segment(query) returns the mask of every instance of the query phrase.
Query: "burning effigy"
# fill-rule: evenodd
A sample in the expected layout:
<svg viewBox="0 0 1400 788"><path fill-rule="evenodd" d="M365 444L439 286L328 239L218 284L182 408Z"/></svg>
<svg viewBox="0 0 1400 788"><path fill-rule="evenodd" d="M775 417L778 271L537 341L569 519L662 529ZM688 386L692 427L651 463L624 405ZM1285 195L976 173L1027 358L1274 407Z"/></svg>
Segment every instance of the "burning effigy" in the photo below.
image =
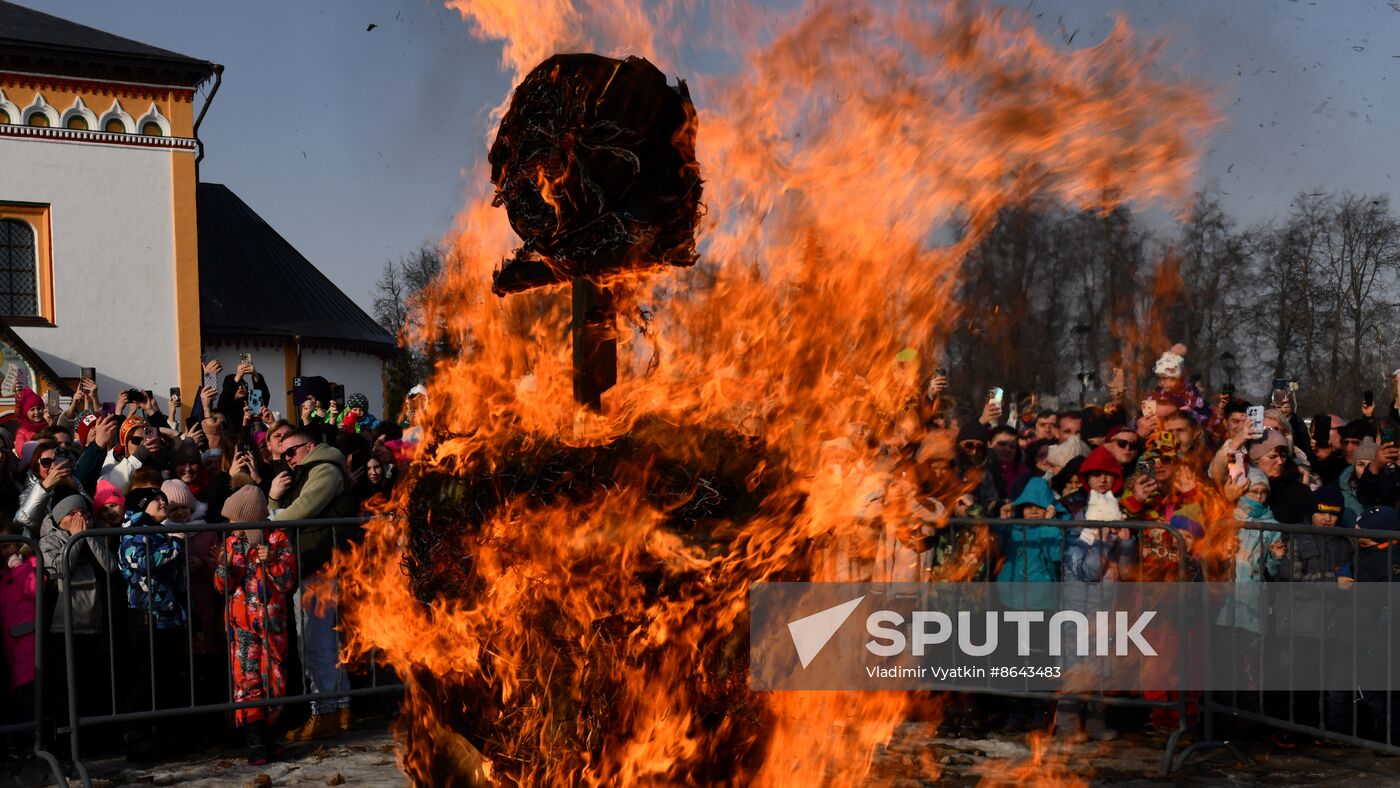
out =
<svg viewBox="0 0 1400 788"><path fill-rule="evenodd" d="M1163 74L1164 65L1122 23L1092 49L1064 50L1041 39L1026 18L964 4L819 6L792 17L729 6L709 10L706 29L735 31L721 42L727 68L669 85L685 50L672 9L621 11L604 1L528 9L452 0L479 38L500 39L518 84L490 152L490 182L464 210L452 241L459 262L425 293L409 341L438 349L413 477L359 546L340 556L347 651L392 665L408 686L398 728L402 769L418 783L858 782L915 700L903 693L753 693L747 684L747 591L757 580L886 580L876 556L909 515L908 490L918 486L918 377L909 356L932 359L955 319L958 265L1004 207L1039 195L1097 209L1129 200L1184 198L1212 112L1201 91Z"/></svg>

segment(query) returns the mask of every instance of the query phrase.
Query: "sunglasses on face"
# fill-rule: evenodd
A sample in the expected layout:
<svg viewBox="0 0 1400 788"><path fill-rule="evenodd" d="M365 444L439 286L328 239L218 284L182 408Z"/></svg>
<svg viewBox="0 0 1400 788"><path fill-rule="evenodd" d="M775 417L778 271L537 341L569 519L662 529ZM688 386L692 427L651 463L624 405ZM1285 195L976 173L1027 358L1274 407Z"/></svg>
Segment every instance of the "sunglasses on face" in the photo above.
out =
<svg viewBox="0 0 1400 788"><path fill-rule="evenodd" d="M292 456L301 448L302 448L311 444L308 442L304 442L294 446L285 448L281 455L282 460L286 461L291 459Z"/></svg>
<svg viewBox="0 0 1400 788"><path fill-rule="evenodd" d="M55 457L50 456L48 457L41 457L39 460L39 465L44 468L48 468L53 465L55 461Z"/></svg>
<svg viewBox="0 0 1400 788"><path fill-rule="evenodd" d="M964 441L960 443L960 447L965 451L969 452L973 452L981 450L984 448L984 444L979 441Z"/></svg>
<svg viewBox="0 0 1400 788"><path fill-rule="evenodd" d="M1111 442L1120 448L1125 449L1136 449L1138 446L1138 442L1124 439L1116 439Z"/></svg>

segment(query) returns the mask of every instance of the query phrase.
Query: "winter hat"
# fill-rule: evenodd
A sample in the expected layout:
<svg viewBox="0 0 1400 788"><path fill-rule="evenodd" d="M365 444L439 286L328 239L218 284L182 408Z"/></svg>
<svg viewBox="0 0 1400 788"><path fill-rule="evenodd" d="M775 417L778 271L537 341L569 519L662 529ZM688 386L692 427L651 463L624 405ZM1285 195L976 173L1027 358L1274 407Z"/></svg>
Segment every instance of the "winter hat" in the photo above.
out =
<svg viewBox="0 0 1400 788"><path fill-rule="evenodd" d="M1105 435L1105 441L1109 441L1114 439L1123 434L1129 434L1133 440L1137 438L1136 430L1128 424L1119 423L1110 426Z"/></svg>
<svg viewBox="0 0 1400 788"><path fill-rule="evenodd" d="M1389 506L1377 506L1369 509L1361 515L1355 527L1363 529L1387 531L1400 531L1400 512Z"/></svg>
<svg viewBox="0 0 1400 788"><path fill-rule="evenodd" d="M1175 515L1170 519L1169 523L1173 528L1186 532L1196 539L1201 539L1204 535L1204 530L1202 525L1197 521L1184 515Z"/></svg>
<svg viewBox="0 0 1400 788"><path fill-rule="evenodd" d="M200 452L198 445L193 441L182 441L175 449L172 456L172 467L187 464L199 464L202 462Z"/></svg>
<svg viewBox="0 0 1400 788"><path fill-rule="evenodd" d="M1117 493L1122 487L1122 466L1107 449L1098 446L1083 461L1079 468L1078 472L1082 480L1087 484L1088 476L1093 473L1108 473L1114 478L1112 489Z"/></svg>
<svg viewBox="0 0 1400 788"><path fill-rule="evenodd" d="M1072 436L1062 442L1051 447L1047 456L1047 461L1052 465L1059 468L1065 468L1073 458L1085 456L1089 453L1089 447L1077 436Z"/></svg>
<svg viewBox="0 0 1400 788"><path fill-rule="evenodd" d="M1083 458L1077 456L1070 459L1062 468L1051 480L1052 487L1056 493L1062 495L1070 480L1078 476L1082 466Z"/></svg>
<svg viewBox="0 0 1400 788"><path fill-rule="evenodd" d="M226 499L222 509L222 516L228 521L233 523L258 522L267 520L269 512L266 496L258 486L250 484L242 487Z"/></svg>
<svg viewBox="0 0 1400 788"><path fill-rule="evenodd" d="M171 506L184 506L193 511L199 503L187 485L179 479L171 479L164 482L160 488Z"/></svg>
<svg viewBox="0 0 1400 788"><path fill-rule="evenodd" d="M417 384L408 391L407 396L410 398L418 396L427 396L427 390L423 384Z"/></svg>
<svg viewBox="0 0 1400 788"><path fill-rule="evenodd" d="M1342 492L1337 487L1327 486L1321 488L1314 492L1311 498L1310 514L1322 513L1340 516L1344 508L1345 504Z"/></svg>
<svg viewBox="0 0 1400 788"><path fill-rule="evenodd" d="M1110 416L1101 412L1095 412L1083 420L1080 436L1086 442L1106 438L1110 432L1116 428L1115 420Z"/></svg>
<svg viewBox="0 0 1400 788"><path fill-rule="evenodd" d="M96 489L96 493L93 499L93 505L96 510L104 507L111 503L115 502L124 509L125 505L124 497L119 488L105 480L99 480Z"/></svg>
<svg viewBox="0 0 1400 788"><path fill-rule="evenodd" d="M985 425L978 422L974 421L961 426L957 435L958 444L964 441L975 440L985 443L989 441L989 433Z"/></svg>
<svg viewBox="0 0 1400 788"><path fill-rule="evenodd" d="M1358 418L1346 423L1346 425L1341 429L1342 437L1363 440L1369 437L1374 437L1375 433L1375 429L1369 420L1362 418Z"/></svg>
<svg viewBox="0 0 1400 788"><path fill-rule="evenodd" d="M1165 377L1178 378L1182 377L1184 373L1184 359L1187 349L1184 345L1176 344L1159 358L1154 367L1154 374Z"/></svg>
<svg viewBox="0 0 1400 788"><path fill-rule="evenodd" d="M138 488L130 491L125 497L126 510L129 514L143 512L154 499L165 499L165 495L160 488Z"/></svg>
<svg viewBox="0 0 1400 788"><path fill-rule="evenodd" d="M33 407L45 407L45 400L30 388L24 387L20 391L16 399L16 411L22 422L33 424L38 422L29 422L27 415L28 410Z"/></svg>
<svg viewBox="0 0 1400 788"><path fill-rule="evenodd" d="M86 497L77 491L73 491L55 498L50 504L49 515L56 529L63 519L73 512L81 510L91 514L91 507Z"/></svg>
<svg viewBox="0 0 1400 788"><path fill-rule="evenodd" d="M145 427L147 423L146 420L138 416L133 415L126 419L122 424L119 430L119 436L120 446L124 448L128 443L128 437L132 429L139 427Z"/></svg>
<svg viewBox="0 0 1400 788"><path fill-rule="evenodd" d="M1378 448L1377 443L1374 437L1368 435L1362 441L1355 451L1353 458L1353 463L1370 462L1374 460L1376 456Z"/></svg>
<svg viewBox="0 0 1400 788"><path fill-rule="evenodd" d="M21 468L29 466L33 456L39 445L39 441L35 440L28 440L22 444L19 455Z"/></svg>
<svg viewBox="0 0 1400 788"><path fill-rule="evenodd" d="M75 429L75 437L80 444L87 445L90 434L93 427L99 420L98 414L93 413L89 413L79 420Z"/></svg>
<svg viewBox="0 0 1400 788"><path fill-rule="evenodd" d="M1265 428L1262 437L1248 442L1248 451L1251 462L1257 462L1276 448L1280 447L1287 448L1287 442L1281 433L1271 428Z"/></svg>
<svg viewBox="0 0 1400 788"><path fill-rule="evenodd" d="M369 409L369 403L366 395L357 392L349 395L346 400L346 408L349 409L359 408L367 413Z"/></svg>
<svg viewBox="0 0 1400 788"><path fill-rule="evenodd" d="M200 463L209 463L210 461L222 458L222 449L217 448L213 448L203 452L200 456Z"/></svg>

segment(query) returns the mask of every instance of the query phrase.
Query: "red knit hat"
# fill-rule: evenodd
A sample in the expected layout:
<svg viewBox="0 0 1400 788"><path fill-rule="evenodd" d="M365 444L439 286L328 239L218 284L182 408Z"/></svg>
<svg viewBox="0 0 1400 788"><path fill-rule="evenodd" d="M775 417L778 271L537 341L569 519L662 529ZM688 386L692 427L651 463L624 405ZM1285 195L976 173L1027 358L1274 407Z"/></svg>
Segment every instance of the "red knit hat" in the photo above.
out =
<svg viewBox="0 0 1400 788"><path fill-rule="evenodd" d="M1078 472L1081 479L1087 484L1089 473L1109 473L1113 478L1113 492L1118 493L1122 487L1122 467L1113 455L1104 447L1100 446L1092 450L1082 463Z"/></svg>
<svg viewBox="0 0 1400 788"><path fill-rule="evenodd" d="M127 418L122 424L119 431L120 445L124 451L128 441L128 437L131 430L137 427L144 427L148 424L146 420L138 416L133 415Z"/></svg>

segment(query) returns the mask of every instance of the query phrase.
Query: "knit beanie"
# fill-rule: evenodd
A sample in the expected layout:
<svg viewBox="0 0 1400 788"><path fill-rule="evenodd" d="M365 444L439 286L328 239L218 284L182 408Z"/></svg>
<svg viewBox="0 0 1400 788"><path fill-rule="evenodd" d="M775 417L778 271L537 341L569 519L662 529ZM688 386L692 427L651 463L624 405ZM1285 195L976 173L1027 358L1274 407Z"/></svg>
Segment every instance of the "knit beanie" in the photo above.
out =
<svg viewBox="0 0 1400 788"><path fill-rule="evenodd" d="M1204 530L1202 525L1197 521L1184 515L1175 515L1170 519L1169 524L1175 529L1187 532L1194 538L1199 539L1204 536Z"/></svg>
<svg viewBox="0 0 1400 788"><path fill-rule="evenodd" d="M266 496L258 486L250 484L242 487L226 499L222 509L222 515L228 521L234 523L259 522L268 520L268 506Z"/></svg>
<svg viewBox="0 0 1400 788"><path fill-rule="evenodd" d="M1248 483L1251 487L1258 484L1270 485L1270 481L1267 475L1262 470L1250 465L1247 469L1246 476Z"/></svg>
<svg viewBox="0 0 1400 788"><path fill-rule="evenodd" d="M1355 451L1353 458L1353 462L1357 463L1364 462L1370 462L1374 460L1377 454L1378 446L1375 438L1368 435L1362 441Z"/></svg>
<svg viewBox="0 0 1400 788"><path fill-rule="evenodd" d="M1400 513L1395 508L1388 506L1377 506L1369 509L1360 516L1356 528L1371 530L1392 531L1400 531Z"/></svg>
<svg viewBox="0 0 1400 788"><path fill-rule="evenodd" d="M1247 443L1250 461L1256 462L1278 447L1287 447L1287 443L1282 434L1271 428L1265 428L1262 436Z"/></svg>
<svg viewBox="0 0 1400 788"><path fill-rule="evenodd" d="M1154 374L1165 377L1178 378L1182 377L1184 373L1184 356L1187 351L1186 347L1180 344L1176 344L1159 358L1154 366Z"/></svg>
<svg viewBox="0 0 1400 788"><path fill-rule="evenodd" d="M172 466L177 466L187 464L201 464L200 450L197 443L188 440L182 442L175 448L172 458Z"/></svg>
<svg viewBox="0 0 1400 788"><path fill-rule="evenodd" d="M51 502L49 512L55 527L66 517L73 512L81 510L91 514L91 508L85 496L75 490L57 498Z"/></svg>
<svg viewBox="0 0 1400 788"><path fill-rule="evenodd" d="M130 513L143 513L152 500L166 497L160 488L140 488L131 490L125 497L126 511Z"/></svg>
<svg viewBox="0 0 1400 788"><path fill-rule="evenodd" d="M957 441L960 443L964 441L973 440L980 441L984 443L988 442L989 438L989 432L986 426L976 421L972 421L961 426L957 436Z"/></svg>
<svg viewBox="0 0 1400 788"><path fill-rule="evenodd" d="M199 503L186 483L178 479L169 479L162 484L161 490L165 495L169 505L174 506L182 506L194 510Z"/></svg>
<svg viewBox="0 0 1400 788"><path fill-rule="evenodd" d="M125 510L125 502L124 497L119 488L105 480L99 480L93 500L94 509L100 509L114 502Z"/></svg>
<svg viewBox="0 0 1400 788"><path fill-rule="evenodd" d="M1313 493L1311 500L1310 514L1323 513L1341 516L1345 504L1342 492L1337 487L1327 486L1319 489Z"/></svg>
<svg viewBox="0 0 1400 788"><path fill-rule="evenodd" d="M362 393L351 393L346 400L346 405L347 409L351 409L358 408L367 413L369 409L369 403L366 395Z"/></svg>
<svg viewBox="0 0 1400 788"><path fill-rule="evenodd" d="M1089 455L1089 447L1077 436L1071 436L1062 442L1051 447L1047 455L1047 461L1052 465L1058 468L1065 468L1072 459Z"/></svg>

